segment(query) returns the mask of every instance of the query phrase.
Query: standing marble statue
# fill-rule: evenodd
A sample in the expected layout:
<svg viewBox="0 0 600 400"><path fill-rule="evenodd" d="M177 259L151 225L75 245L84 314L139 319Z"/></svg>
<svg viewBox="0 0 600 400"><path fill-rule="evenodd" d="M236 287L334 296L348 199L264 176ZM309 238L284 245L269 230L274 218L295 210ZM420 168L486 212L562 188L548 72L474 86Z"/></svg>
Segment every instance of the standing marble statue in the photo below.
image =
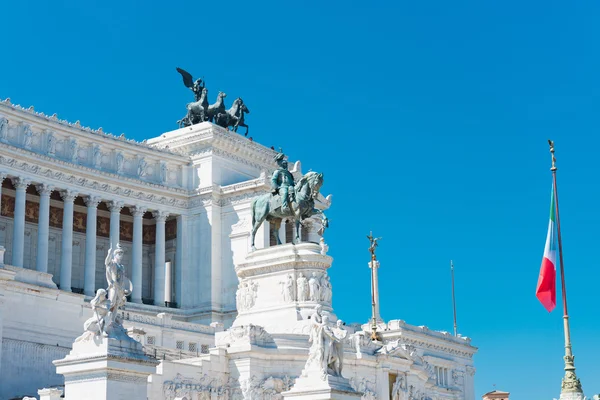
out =
<svg viewBox="0 0 600 400"><path fill-rule="evenodd" d="M94 144L93 147L93 153L92 157L93 161L93 166L98 169L101 167L102 155L100 146L98 144Z"/></svg>
<svg viewBox="0 0 600 400"><path fill-rule="evenodd" d="M403 374L399 374L396 379L393 386L392 391L392 400L404 400L405 398L406 384L406 379L404 375Z"/></svg>
<svg viewBox="0 0 600 400"><path fill-rule="evenodd" d="M53 132L49 132L47 138L47 154L50 156L55 156L56 150L56 137Z"/></svg>
<svg viewBox="0 0 600 400"><path fill-rule="evenodd" d="M317 276L316 272L313 272L311 277L308 282L309 286L309 296L311 301L320 301L321 297L321 289L318 277Z"/></svg>
<svg viewBox="0 0 600 400"><path fill-rule="evenodd" d="M330 303L332 300L332 288L329 276L326 274L322 276L321 289L321 300L325 302Z"/></svg>
<svg viewBox="0 0 600 400"><path fill-rule="evenodd" d="M126 338L127 334L122 325L122 321L118 313L119 309L123 307L127 301L126 297L132 293L132 283L125 275L125 268L122 263L122 259L124 251L119 243L115 249L110 248L105 260L106 274L108 285L107 289L99 289L94 297L90 302L93 314L84 324L85 333L75 341L85 340L97 335L101 335L105 337Z"/></svg>
<svg viewBox="0 0 600 400"><path fill-rule="evenodd" d="M303 274L304 273L300 273L297 279L297 293L298 301L303 302L308 300L309 291L308 286L308 282L306 278Z"/></svg>
<svg viewBox="0 0 600 400"><path fill-rule="evenodd" d="M8 119L4 117L0 117L0 140L1 142L5 142L7 141L8 131Z"/></svg>
<svg viewBox="0 0 600 400"><path fill-rule="evenodd" d="M340 319L336 324L336 328L329 327L329 320L327 315L322 315L322 308L319 304L315 309L315 313L311 317L311 330L309 336L309 342L311 345L309 351L309 356L305 366L304 373L307 374L314 372L318 373L323 380L328 375L341 377L343 366L343 343L347 336L347 332L343 327L343 323Z"/></svg>
<svg viewBox="0 0 600 400"><path fill-rule="evenodd" d="M30 150L32 146L33 134L33 133L30 126L28 125L24 125L23 132L24 130L24 138L23 147L28 150Z"/></svg>
<svg viewBox="0 0 600 400"><path fill-rule="evenodd" d="M70 154L71 162L73 163L77 163L78 159L78 144L76 139L71 139L70 143L69 141L70 150Z"/></svg>
<svg viewBox="0 0 600 400"><path fill-rule="evenodd" d="M117 165L116 172L117 174L121 174L123 173L124 161L124 156L122 152L117 152L116 155L116 167Z"/></svg>
<svg viewBox="0 0 600 400"><path fill-rule="evenodd" d="M142 157L139 159L137 172L139 177L144 177L146 174L147 162L146 162L144 157Z"/></svg>
<svg viewBox="0 0 600 400"><path fill-rule="evenodd" d="M291 302L295 301L295 292L296 284L294 280L293 275L289 274L285 282L281 283L283 284L282 292L283 291L284 302Z"/></svg>

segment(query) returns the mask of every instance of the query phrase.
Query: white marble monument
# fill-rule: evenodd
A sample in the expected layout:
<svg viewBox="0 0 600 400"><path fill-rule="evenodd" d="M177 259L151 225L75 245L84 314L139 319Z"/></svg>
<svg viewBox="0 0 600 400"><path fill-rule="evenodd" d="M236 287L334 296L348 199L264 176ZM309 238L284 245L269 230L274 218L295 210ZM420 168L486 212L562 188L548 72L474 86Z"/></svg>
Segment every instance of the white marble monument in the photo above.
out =
<svg viewBox="0 0 600 400"><path fill-rule="evenodd" d="M207 122L163 133L139 142L73 123L4 101L0 101L0 242L5 249L0 275L0 399L31 397L56 400L63 390L67 399L119 398L161 400L281 399L285 397L327 398L398 399L474 400L473 348L470 339L396 320L383 321L383 315L399 312L383 304L377 325L380 341L372 342L367 319L344 325L332 309L333 289L342 290L328 275L329 268L344 268L333 263L323 232L327 221L311 217L301 228L301 243L292 244L291 224L282 224L278 233L283 244L275 247L271 234L276 227L265 222L256 233L256 252L251 252L251 203L258 196L270 192L276 151ZM119 243L124 251L121 261L109 256L109 284L106 288L106 253ZM331 197L318 195L314 202L323 210L330 206ZM289 171L297 182L304 175L298 160ZM369 292L355 294L356 302L370 302ZM122 283L111 289L110 280Z"/></svg>

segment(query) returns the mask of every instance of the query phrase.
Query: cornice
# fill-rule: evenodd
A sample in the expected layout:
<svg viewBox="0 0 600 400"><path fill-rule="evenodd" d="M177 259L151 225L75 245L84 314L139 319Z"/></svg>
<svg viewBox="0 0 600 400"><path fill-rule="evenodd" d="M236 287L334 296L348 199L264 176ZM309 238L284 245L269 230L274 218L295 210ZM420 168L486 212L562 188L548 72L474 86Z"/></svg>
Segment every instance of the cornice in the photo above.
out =
<svg viewBox="0 0 600 400"><path fill-rule="evenodd" d="M26 108L19 105L12 104L9 98L0 102L0 112L16 113L22 118L31 122L43 123L48 128L58 128L72 135L82 136L93 141L100 139L113 141L114 146L123 147L134 152L142 151L154 155L167 156L174 161L185 162L189 161L189 158L181 155L180 153L172 151L167 148L159 148L149 145L146 140L141 142L131 139L127 139L124 134L117 136L113 134L104 132L101 127L95 130L89 127L82 126L78 120L74 123L58 118L56 114L49 116L42 112L36 112L33 106Z"/></svg>

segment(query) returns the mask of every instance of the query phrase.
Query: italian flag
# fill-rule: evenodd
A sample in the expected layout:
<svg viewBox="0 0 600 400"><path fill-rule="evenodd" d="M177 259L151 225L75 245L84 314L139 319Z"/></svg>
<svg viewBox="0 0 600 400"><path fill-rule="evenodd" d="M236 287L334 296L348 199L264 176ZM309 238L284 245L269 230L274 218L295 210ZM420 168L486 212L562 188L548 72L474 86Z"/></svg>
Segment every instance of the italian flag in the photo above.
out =
<svg viewBox="0 0 600 400"><path fill-rule="evenodd" d="M553 185L551 197L550 218L544 253L539 275L536 292L536 296L549 313L556 307L556 281L557 247L556 224L556 209L554 193L554 187Z"/></svg>

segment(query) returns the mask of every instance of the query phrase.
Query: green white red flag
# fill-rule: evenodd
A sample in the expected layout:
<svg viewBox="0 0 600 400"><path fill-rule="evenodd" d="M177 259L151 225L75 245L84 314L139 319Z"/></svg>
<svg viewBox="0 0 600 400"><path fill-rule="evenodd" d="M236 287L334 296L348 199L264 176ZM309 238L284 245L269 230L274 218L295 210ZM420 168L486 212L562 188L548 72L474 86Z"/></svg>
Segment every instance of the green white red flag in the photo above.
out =
<svg viewBox="0 0 600 400"><path fill-rule="evenodd" d="M539 274L536 292L536 296L549 313L556 307L556 271L557 259L556 210L554 185L553 185L551 197L550 218L543 259Z"/></svg>

